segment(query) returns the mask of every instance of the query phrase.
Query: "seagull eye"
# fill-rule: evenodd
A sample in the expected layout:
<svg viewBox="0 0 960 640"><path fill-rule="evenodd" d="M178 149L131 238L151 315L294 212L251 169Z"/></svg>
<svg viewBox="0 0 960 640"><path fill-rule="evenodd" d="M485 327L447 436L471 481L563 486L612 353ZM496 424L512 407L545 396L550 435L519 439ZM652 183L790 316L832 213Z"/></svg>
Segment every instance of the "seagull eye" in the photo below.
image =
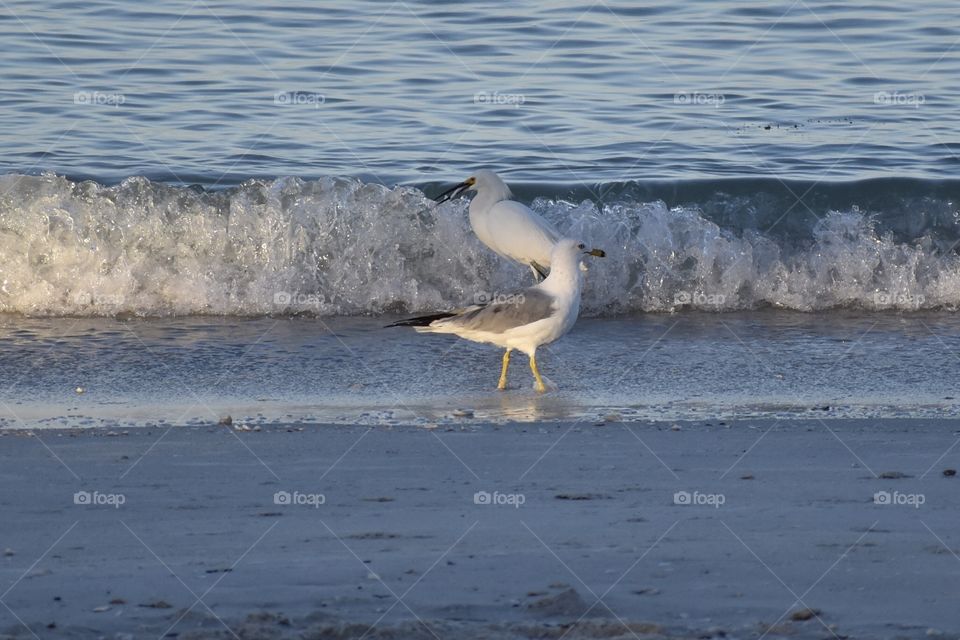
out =
<svg viewBox="0 0 960 640"><path fill-rule="evenodd" d="M578 249L583 250L585 249L585 245L583 243L579 243L581 244L578 244Z"/></svg>

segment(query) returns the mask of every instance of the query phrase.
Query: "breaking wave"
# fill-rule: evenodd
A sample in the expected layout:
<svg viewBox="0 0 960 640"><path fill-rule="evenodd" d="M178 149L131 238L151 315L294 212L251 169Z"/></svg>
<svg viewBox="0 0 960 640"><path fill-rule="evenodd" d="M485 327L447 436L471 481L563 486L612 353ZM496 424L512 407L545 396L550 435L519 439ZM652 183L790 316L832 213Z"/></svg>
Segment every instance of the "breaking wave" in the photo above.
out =
<svg viewBox="0 0 960 640"><path fill-rule="evenodd" d="M347 315L415 312L456 306L530 284L529 270L497 258L472 235L463 200L435 208L418 186L387 187L350 178L252 180L222 191L173 186L133 176L112 187L50 174L36 176L0 175L0 312L30 315L133 316L294 314ZM673 205L641 183L619 183L576 189L520 189L521 198L567 233L606 250L608 259L592 261L584 297L585 313L597 315L643 311L709 310L722 311L771 307L809 311L854 307L873 310L960 307L960 212L944 189L912 184L909 190L893 179L887 183L854 185L836 208L819 190L808 196L743 181L671 185ZM420 185L433 196L435 185Z"/></svg>

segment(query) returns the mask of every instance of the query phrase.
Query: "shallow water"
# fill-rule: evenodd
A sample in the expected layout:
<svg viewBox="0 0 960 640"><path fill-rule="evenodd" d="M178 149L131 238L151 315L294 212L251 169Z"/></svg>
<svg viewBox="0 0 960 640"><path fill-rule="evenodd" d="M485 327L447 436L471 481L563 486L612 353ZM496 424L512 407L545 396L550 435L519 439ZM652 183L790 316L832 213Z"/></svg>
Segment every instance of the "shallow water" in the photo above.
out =
<svg viewBox="0 0 960 640"><path fill-rule="evenodd" d="M446 336L425 336L403 328L384 328L382 319L261 318L257 319L188 318L127 321L80 318L35 319L4 316L0 344L0 379L4 380L2 428L212 424L229 414L237 425L323 422L421 426L558 419L635 421L658 419L725 419L751 417L951 417L957 412L956 365L960 352L957 317L947 313L817 315L770 311L722 314L658 314L582 320L566 338L540 351L540 368L559 390L540 396L534 392L525 356L514 357L507 392L495 391L501 352Z"/></svg>

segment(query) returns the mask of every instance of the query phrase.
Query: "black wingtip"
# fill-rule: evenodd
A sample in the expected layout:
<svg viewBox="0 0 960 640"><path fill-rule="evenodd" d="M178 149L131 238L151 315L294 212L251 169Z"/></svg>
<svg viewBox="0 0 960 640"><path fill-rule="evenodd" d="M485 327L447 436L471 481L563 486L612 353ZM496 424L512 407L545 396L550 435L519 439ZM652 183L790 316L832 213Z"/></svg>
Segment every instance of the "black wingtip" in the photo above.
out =
<svg viewBox="0 0 960 640"><path fill-rule="evenodd" d="M387 325L383 328L410 326L408 327L427 326L437 320L451 317L457 314L454 313L445 312L438 313L401 320Z"/></svg>
<svg viewBox="0 0 960 640"><path fill-rule="evenodd" d="M539 275L539 280L542 281L546 279L549 275L549 271L534 261L530 263L531 268Z"/></svg>

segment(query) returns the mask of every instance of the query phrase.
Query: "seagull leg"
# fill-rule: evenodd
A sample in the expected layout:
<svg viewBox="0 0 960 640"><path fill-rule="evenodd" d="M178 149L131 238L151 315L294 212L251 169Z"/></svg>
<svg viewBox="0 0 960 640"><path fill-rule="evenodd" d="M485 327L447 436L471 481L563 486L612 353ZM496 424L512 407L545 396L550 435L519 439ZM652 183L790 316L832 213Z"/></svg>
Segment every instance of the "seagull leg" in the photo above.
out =
<svg viewBox="0 0 960 640"><path fill-rule="evenodd" d="M498 386L498 390L502 390L506 389L507 377L507 373L510 360L510 356L512 349L508 348L503 355L501 377L500 375Z"/></svg>
<svg viewBox="0 0 960 640"><path fill-rule="evenodd" d="M530 367L536 382L535 387L536 391L543 394L546 390L546 387L541 377L536 364L535 353L534 353L529 356Z"/></svg>

